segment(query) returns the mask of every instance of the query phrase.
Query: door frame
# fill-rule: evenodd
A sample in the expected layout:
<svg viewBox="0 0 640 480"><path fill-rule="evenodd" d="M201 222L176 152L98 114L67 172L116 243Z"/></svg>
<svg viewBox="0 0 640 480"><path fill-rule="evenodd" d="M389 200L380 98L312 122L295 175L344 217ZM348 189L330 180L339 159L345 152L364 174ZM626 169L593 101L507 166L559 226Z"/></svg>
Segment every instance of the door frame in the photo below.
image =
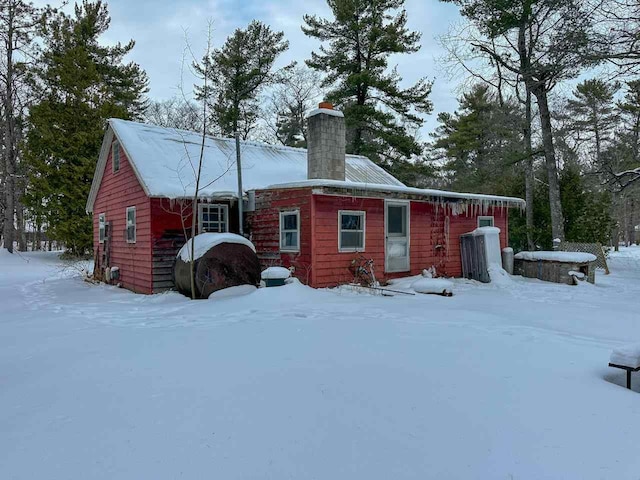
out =
<svg viewBox="0 0 640 480"><path fill-rule="evenodd" d="M411 268L410 241L411 238L410 233L410 216L411 200L406 200L384 199L384 246L385 266L384 271L390 273L405 272L409 272ZM406 206L406 228L407 250L407 269L394 269L392 270L388 268L388 205L393 205Z"/></svg>

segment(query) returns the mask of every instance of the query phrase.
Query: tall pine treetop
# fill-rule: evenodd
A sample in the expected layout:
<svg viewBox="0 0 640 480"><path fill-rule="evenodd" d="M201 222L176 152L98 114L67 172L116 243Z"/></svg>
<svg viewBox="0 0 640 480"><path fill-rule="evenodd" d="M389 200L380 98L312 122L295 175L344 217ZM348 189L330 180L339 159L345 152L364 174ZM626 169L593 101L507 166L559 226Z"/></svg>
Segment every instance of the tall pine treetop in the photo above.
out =
<svg viewBox="0 0 640 480"><path fill-rule="evenodd" d="M389 168L395 163L421 152L421 147L415 137L415 130L423 124L420 114L430 113L433 105L429 99L432 83L423 78L407 89L400 87L401 78L396 69L389 66L389 57L394 54L407 54L419 51L420 33L410 31L407 27L407 15L404 9L404 0L327 0L334 18L327 19L305 14L302 29L305 34L324 42L306 63L311 67L326 74L323 85L329 88L328 99L344 110L347 129L347 149L349 153L366 155Z"/></svg>
<svg viewBox="0 0 640 480"><path fill-rule="evenodd" d="M46 23L44 33L46 47L39 63L35 67L36 77L40 80L39 84L49 95L71 97L78 101L82 101L111 110L103 113L106 119L110 116L129 119L140 119L147 107L148 77L136 62L124 63L124 57L134 48L135 42L131 40L125 44L118 43L112 46L101 45L99 37L108 30L111 20L106 3L100 1L83 0L81 4L76 4L73 17L59 12Z"/></svg>
<svg viewBox="0 0 640 480"><path fill-rule="evenodd" d="M147 75L137 64L123 62L125 56L133 47L133 42L108 46L101 44L99 37L109 28L110 19L106 5L101 1L85 1L75 7L74 17L59 13L49 18L46 26L42 53L33 71L34 85L40 92L40 101L32 106L29 113L29 123L24 150L24 158L28 169L29 185L25 198L26 205L46 218L48 236L66 245L67 249L77 255L90 250L92 242L92 219L86 215L85 207L108 118L115 117L128 119L140 117L146 107Z"/></svg>
<svg viewBox="0 0 640 480"><path fill-rule="evenodd" d="M212 120L218 132L225 136L232 136L239 130L244 138L248 136L258 116L258 107L256 99L262 88L273 80L273 66L278 56L288 48L288 42L284 38L284 32L275 32L267 24L254 20L244 29L236 29L226 40L222 48L214 50L210 56L205 56L200 63L194 65L195 70L201 77L209 72L207 92L201 87L196 87L196 98L206 101L210 104L213 115Z"/></svg>

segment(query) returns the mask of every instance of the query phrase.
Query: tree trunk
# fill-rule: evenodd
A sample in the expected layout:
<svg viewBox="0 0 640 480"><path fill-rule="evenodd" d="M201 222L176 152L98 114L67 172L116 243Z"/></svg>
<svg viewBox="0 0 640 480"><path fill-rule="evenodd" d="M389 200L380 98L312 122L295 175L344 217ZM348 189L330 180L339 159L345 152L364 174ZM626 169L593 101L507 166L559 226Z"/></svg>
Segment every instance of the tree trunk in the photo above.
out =
<svg viewBox="0 0 640 480"><path fill-rule="evenodd" d="M629 223L630 227L629 232L629 238L631 245L636 244L636 237L635 228L636 224L635 211L636 206L634 197L630 198L629 219Z"/></svg>
<svg viewBox="0 0 640 480"><path fill-rule="evenodd" d="M526 212L526 226L527 246L530 251L535 250L535 244L533 239L534 219L534 178L533 157L531 131L532 126L531 93L529 88L525 86L526 90L525 120L524 137L526 159L525 160L525 190Z"/></svg>
<svg viewBox="0 0 640 480"><path fill-rule="evenodd" d="M4 111L5 115L5 137L4 152L5 174L5 207L3 223L3 232L4 246L9 252L13 253L14 232L14 213L15 209L14 205L15 195L15 165L14 161L15 155L14 149L15 142L14 121L13 116L14 112L13 97L13 48L14 44L13 37L13 10L10 5L9 12L8 28L5 47L7 52L5 58L6 64L5 91Z"/></svg>
<svg viewBox="0 0 640 480"><path fill-rule="evenodd" d="M612 235L612 242L615 252L619 251L619 236L620 230L619 207L619 195L613 192L612 196L612 200L611 211L614 222L611 235Z"/></svg>
<svg viewBox="0 0 640 480"><path fill-rule="evenodd" d="M553 140L550 110L549 109L546 88L540 83L535 83L531 91L536 97L539 109L539 114L541 123L542 137L545 155L546 168L548 177L549 193L549 199L551 215L552 232L553 240L558 239L562 241L565 239L564 228L564 220L561 201L559 185L559 179Z"/></svg>
<svg viewBox="0 0 640 480"><path fill-rule="evenodd" d="M16 222L17 228L16 233L19 251L27 251L27 244L25 230L25 223L24 208L19 197L16 201Z"/></svg>
<svg viewBox="0 0 640 480"><path fill-rule="evenodd" d="M41 246L42 238L42 232L40 222L36 219L35 226L35 230L33 236L32 252L33 251L38 251L42 249L42 244Z"/></svg>

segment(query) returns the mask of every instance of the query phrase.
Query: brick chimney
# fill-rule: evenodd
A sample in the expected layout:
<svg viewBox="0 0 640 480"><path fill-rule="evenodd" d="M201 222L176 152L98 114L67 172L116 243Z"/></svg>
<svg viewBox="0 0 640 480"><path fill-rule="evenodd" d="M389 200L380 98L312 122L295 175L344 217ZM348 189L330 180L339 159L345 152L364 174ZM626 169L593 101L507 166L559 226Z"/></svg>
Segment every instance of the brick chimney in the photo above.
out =
<svg viewBox="0 0 640 480"><path fill-rule="evenodd" d="M311 111L307 117L308 126L307 133L308 179L327 179L345 181L345 125L343 113L334 109L330 102L321 102L318 108Z"/></svg>

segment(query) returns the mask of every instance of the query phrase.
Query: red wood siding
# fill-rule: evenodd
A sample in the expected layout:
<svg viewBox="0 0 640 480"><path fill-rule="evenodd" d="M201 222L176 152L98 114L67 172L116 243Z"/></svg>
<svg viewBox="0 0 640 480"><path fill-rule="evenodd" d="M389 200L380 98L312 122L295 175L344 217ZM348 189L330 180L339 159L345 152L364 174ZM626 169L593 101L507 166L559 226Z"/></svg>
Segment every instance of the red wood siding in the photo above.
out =
<svg viewBox="0 0 640 480"><path fill-rule="evenodd" d="M120 154L120 170L114 174L112 170L111 151L109 154L101 184L94 205L93 216L94 249L99 259L102 252L103 244L99 244L99 233L98 224L99 214L105 213L107 222L111 224L111 243L110 266L116 266L120 268L120 278L119 283L125 288L141 293L152 293L151 230L151 215L150 202L138 180L122 148ZM136 243L126 243L126 209L131 206L136 206Z"/></svg>
<svg viewBox="0 0 640 480"><path fill-rule="evenodd" d="M462 276L462 268L460 246L460 236L465 233L471 232L477 228L477 218L481 215L494 215L494 226L500 228L500 245L502 249L508 245L508 209L504 208L491 208L486 212L481 214L474 213L454 215L450 209L439 208L439 216L449 217L448 241L446 249L447 253L443 262L439 256L436 266L438 273L444 275L452 277L458 277Z"/></svg>
<svg viewBox="0 0 640 480"><path fill-rule="evenodd" d="M410 201L410 270L406 272L386 273L385 267L384 199L361 198L321 195L314 195L312 204L313 218L313 272L311 285L317 287L325 287L353 281L353 275L349 270L352 260L357 256L356 252L338 252L338 210L358 210L366 212L365 249L361 255L374 260L377 279L386 279L418 274L424 269L435 265L438 274L442 276L462 276L459 236L474 230L477 226L477 213L454 214L450 208L443 208L431 203L415 201ZM501 247L507 246L507 209L496 208L482 214L494 216L495 225L501 229L500 239Z"/></svg>
<svg viewBox="0 0 640 480"><path fill-rule="evenodd" d="M362 255L373 259L377 277L383 276L384 256L384 199L379 199L318 195L314 195L314 254L314 269L313 286L320 287L335 286L339 284L352 282L354 278L350 270L351 263L358 254L353 252L338 252L338 210L344 210L365 211L365 249Z"/></svg>
<svg viewBox="0 0 640 480"><path fill-rule="evenodd" d="M295 276L304 283L313 285L313 279L312 240L313 236L311 218L312 214L311 189L307 188L300 189L266 190L256 192L256 212L248 212L248 221L250 237L255 246L263 268L275 265L295 268ZM279 234L280 211L295 210L300 210L300 251L296 253L281 252Z"/></svg>

